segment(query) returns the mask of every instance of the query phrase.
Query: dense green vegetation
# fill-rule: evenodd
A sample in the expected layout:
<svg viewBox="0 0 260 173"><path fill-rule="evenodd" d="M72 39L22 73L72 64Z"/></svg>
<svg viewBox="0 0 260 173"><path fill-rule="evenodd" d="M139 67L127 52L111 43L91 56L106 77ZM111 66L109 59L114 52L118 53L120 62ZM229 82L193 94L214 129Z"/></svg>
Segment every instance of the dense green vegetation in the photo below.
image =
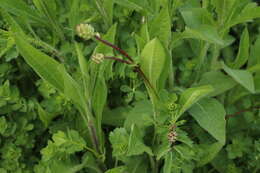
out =
<svg viewBox="0 0 260 173"><path fill-rule="evenodd" d="M0 173L184 173L256 173L260 171L260 22L260 7L250 0L70 0L0 0Z"/></svg>

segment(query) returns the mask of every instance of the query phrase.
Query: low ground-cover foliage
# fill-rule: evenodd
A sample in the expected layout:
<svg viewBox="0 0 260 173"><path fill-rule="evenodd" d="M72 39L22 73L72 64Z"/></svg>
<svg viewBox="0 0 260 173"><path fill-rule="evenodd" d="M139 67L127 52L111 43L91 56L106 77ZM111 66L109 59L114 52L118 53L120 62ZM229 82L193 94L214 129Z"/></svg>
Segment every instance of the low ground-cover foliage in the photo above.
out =
<svg viewBox="0 0 260 173"><path fill-rule="evenodd" d="M225 173L260 172L260 54L260 8L256 3L248 0L88 0L0 0L1 15L0 20L0 173L103 173L182 173L196 172L201 173L216 172Z"/></svg>

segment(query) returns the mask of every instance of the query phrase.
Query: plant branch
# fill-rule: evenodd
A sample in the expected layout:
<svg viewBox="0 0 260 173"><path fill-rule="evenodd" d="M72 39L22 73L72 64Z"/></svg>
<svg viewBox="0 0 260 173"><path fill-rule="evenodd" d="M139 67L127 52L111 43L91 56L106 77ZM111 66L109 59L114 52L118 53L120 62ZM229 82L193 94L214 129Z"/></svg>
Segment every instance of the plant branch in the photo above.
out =
<svg viewBox="0 0 260 173"><path fill-rule="evenodd" d="M114 49L127 58L130 62L134 63L134 61L125 51L113 44L107 41L100 38L99 36L95 35L94 38L108 46L113 48Z"/></svg>
<svg viewBox="0 0 260 173"><path fill-rule="evenodd" d="M116 57L110 56L106 56L103 58L108 59L109 59L121 62L122 63L129 64L133 64L133 63L126 60L121 59Z"/></svg>
<svg viewBox="0 0 260 173"><path fill-rule="evenodd" d="M117 46L107 41L100 38L99 36L95 35L94 38L106 45L113 48L114 49L127 58L130 61L126 61L115 57L104 57L107 59L113 59L117 61L119 61L123 63L130 64L135 64L134 60L132 59L130 55L128 55L128 53ZM134 69L135 71L139 73L148 85L152 90L156 96L157 98L158 96L155 89L152 85L139 66L135 66Z"/></svg>
<svg viewBox="0 0 260 173"><path fill-rule="evenodd" d="M225 119L230 119L228 118L234 117L242 113L250 111L254 109L260 109L260 106L254 106L256 107L251 107L247 109L241 110L237 112L236 112L233 114L226 115Z"/></svg>

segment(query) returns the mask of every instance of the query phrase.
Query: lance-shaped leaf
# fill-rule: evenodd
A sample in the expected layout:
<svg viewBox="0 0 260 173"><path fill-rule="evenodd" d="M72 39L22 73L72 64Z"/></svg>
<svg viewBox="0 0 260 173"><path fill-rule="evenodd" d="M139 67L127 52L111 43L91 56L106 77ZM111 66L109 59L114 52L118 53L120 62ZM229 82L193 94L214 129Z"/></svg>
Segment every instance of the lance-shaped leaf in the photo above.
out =
<svg viewBox="0 0 260 173"><path fill-rule="evenodd" d="M203 86L192 88L190 88L186 90L181 94L180 98L179 103L181 106L181 108L179 112L178 117L181 115L195 103L200 99L215 90L214 89L211 85L205 85Z"/></svg>
<svg viewBox="0 0 260 173"><path fill-rule="evenodd" d="M236 70L232 69L227 66L222 62L222 66L226 73L231 76L234 80L240 84L245 88L251 92L252 93L256 92L255 91L253 76L249 71L245 70Z"/></svg>
<svg viewBox="0 0 260 173"><path fill-rule="evenodd" d="M158 85L158 81L161 75L165 65L166 57L165 51L162 45L158 39L156 38L147 43L143 50L141 54L141 58L140 63L141 68L153 87L156 88L157 88Z"/></svg>
<svg viewBox="0 0 260 173"><path fill-rule="evenodd" d="M247 61L249 57L249 34L247 28L245 28L242 34L239 47L239 51L234 63L232 64L232 68L233 68L237 69L243 66Z"/></svg>
<svg viewBox="0 0 260 173"><path fill-rule="evenodd" d="M226 113L224 108L222 104L217 101L216 99L210 98L206 98L196 103L192 107L189 111L189 112L192 116L199 124L199 125L207 131L215 138L224 145L225 143L225 128L226 124L225 117Z"/></svg>

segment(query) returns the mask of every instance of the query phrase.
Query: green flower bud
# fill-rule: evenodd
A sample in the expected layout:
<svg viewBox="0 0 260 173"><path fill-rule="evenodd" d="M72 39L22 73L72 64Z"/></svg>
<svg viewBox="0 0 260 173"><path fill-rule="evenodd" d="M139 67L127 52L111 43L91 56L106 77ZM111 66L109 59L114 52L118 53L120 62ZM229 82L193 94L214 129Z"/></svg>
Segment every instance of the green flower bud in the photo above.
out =
<svg viewBox="0 0 260 173"><path fill-rule="evenodd" d="M94 37L97 33L95 33L95 31L93 27L89 24L79 24L79 26L78 24L76 28L77 34L78 36L86 40L88 40Z"/></svg>

